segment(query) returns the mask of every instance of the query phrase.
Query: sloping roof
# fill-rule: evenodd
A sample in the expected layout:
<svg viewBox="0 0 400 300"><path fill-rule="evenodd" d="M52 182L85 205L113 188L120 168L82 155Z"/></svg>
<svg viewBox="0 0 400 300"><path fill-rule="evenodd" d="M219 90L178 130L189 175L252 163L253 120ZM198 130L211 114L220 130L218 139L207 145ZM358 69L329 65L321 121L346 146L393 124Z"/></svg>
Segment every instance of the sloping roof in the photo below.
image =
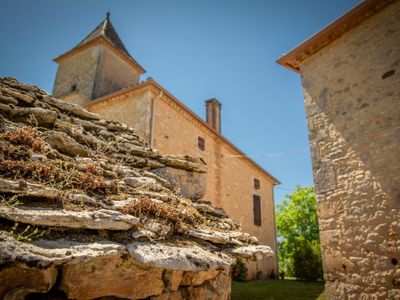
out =
<svg viewBox="0 0 400 300"><path fill-rule="evenodd" d="M152 78L150 76L146 81L131 87L126 88L93 100L84 106L86 109L90 110L90 107L94 106L100 103L108 101L114 98L146 87L151 86L164 93L166 95L175 103L203 126L216 136L226 144L228 145L242 157L263 173L270 178L272 182L276 185L281 183L278 179L273 176L237 147L221 134L209 125L201 118L189 108Z"/></svg>
<svg viewBox="0 0 400 300"><path fill-rule="evenodd" d="M107 13L106 18L88 35L72 49L56 58L55 60L56 62L62 57L76 50L84 47L91 44L95 41L100 39L104 39L120 53L122 54L132 62L140 69L141 73L146 72L130 54L123 43L113 25L110 20L110 15L111 14Z"/></svg>
<svg viewBox="0 0 400 300"><path fill-rule="evenodd" d="M365 0L360 4L307 40L289 52L281 56L277 61L277 63L295 72L300 72L300 66L305 60L324 48L343 35L380 11L395 0Z"/></svg>
<svg viewBox="0 0 400 300"><path fill-rule="evenodd" d="M76 48L93 40L101 36L105 38L111 42L118 50L122 52L130 58L133 59L124 45L114 27L111 22L109 17L109 13L107 13L106 18L87 36L74 48Z"/></svg>

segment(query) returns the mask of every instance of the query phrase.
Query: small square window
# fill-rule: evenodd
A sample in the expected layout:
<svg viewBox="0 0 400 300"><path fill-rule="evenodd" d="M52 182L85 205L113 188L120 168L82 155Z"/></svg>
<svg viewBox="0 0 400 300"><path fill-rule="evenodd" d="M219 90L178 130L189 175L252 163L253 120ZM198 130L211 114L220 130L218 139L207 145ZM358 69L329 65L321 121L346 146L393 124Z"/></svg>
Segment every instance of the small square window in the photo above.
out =
<svg viewBox="0 0 400 300"><path fill-rule="evenodd" d="M198 139L198 148L203 151L205 150L205 140L204 138L199 136Z"/></svg>
<svg viewBox="0 0 400 300"><path fill-rule="evenodd" d="M260 180L256 178L255 177L253 181L254 187L254 189L258 190L259 188L260 190Z"/></svg>

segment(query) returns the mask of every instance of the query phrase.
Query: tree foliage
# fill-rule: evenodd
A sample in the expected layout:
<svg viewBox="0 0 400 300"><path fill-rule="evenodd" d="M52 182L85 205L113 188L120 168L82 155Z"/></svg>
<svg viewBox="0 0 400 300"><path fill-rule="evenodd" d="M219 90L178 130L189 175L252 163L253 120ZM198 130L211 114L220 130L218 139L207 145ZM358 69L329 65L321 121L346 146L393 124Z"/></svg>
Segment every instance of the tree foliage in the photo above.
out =
<svg viewBox="0 0 400 300"><path fill-rule="evenodd" d="M289 276L294 276L300 279L314 280L322 277L322 265L320 251L318 222L316 204L316 195L313 187L302 187L298 186L292 194L286 195L286 199L281 204L277 205L277 223L279 246L279 258L281 269L285 271Z"/></svg>
<svg viewBox="0 0 400 300"><path fill-rule="evenodd" d="M304 280L312 281L316 281L323 278L322 262L320 250L320 244L316 241L309 241L301 240L293 252L293 274L296 278Z"/></svg>

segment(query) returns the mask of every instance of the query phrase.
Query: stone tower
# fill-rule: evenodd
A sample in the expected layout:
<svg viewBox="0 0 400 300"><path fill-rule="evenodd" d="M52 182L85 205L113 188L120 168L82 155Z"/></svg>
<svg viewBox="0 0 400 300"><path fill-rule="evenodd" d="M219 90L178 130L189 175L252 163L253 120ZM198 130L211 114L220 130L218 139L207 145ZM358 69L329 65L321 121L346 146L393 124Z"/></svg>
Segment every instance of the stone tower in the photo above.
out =
<svg viewBox="0 0 400 300"><path fill-rule="evenodd" d="M119 37L110 20L109 12L107 13L106 18L86 37L75 47L53 60L58 64L58 68L53 91L53 96L64 100L83 105L89 101L103 96L124 88L138 84L140 77L145 71L132 57L127 50Z"/></svg>

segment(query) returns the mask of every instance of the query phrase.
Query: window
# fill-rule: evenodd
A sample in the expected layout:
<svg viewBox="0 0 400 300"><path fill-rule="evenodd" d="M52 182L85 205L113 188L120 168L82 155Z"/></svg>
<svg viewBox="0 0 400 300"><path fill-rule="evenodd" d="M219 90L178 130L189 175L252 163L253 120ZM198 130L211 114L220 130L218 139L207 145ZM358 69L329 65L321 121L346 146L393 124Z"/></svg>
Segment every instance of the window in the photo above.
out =
<svg viewBox="0 0 400 300"><path fill-rule="evenodd" d="M199 136L198 139L198 148L203 151L205 150L205 140L204 138Z"/></svg>
<svg viewBox="0 0 400 300"><path fill-rule="evenodd" d="M260 180L256 178L255 177L253 181L254 187L254 189L258 190L259 188L260 190Z"/></svg>
<svg viewBox="0 0 400 300"><path fill-rule="evenodd" d="M77 85L75 84L74 83L71 87L71 92L73 92L77 90Z"/></svg>
<svg viewBox="0 0 400 300"><path fill-rule="evenodd" d="M253 195L253 208L254 220L254 224L258 226L261 226L261 201L260 196L257 195Z"/></svg>

